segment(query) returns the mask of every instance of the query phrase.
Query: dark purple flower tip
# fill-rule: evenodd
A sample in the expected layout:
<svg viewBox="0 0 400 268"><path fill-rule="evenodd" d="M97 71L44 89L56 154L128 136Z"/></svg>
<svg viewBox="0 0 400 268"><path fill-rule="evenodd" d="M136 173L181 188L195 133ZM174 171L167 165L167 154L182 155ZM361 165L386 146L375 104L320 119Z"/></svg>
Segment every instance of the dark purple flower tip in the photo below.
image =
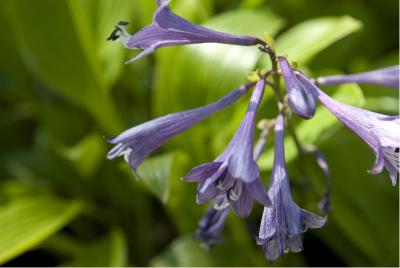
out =
<svg viewBox="0 0 400 268"><path fill-rule="evenodd" d="M206 249L209 249L222 241L221 237L221 233L223 230L225 224L226 218L229 213L230 209L230 205L223 204L224 200L223 196L216 199L216 200L212 206L210 206L200 221L199 220L198 228L195 234L196 239L198 239Z"/></svg>
<svg viewBox="0 0 400 268"><path fill-rule="evenodd" d="M231 205L235 213L240 216L245 217L249 215L252 207L253 199L265 206L270 204L267 193L259 177L259 169L253 157L254 135L254 130L257 110L262 99L265 88L265 76L257 82L255 87L245 116L240 126L224 152L213 162L205 164L195 168L184 177L182 180L199 182L196 201L200 204L207 202L219 195L225 196L225 202Z"/></svg>
<svg viewBox="0 0 400 268"><path fill-rule="evenodd" d="M212 30L192 23L178 16L171 11L168 5L170 1L158 1L158 7L154 15L152 24L144 28L132 36L125 29L125 25L119 24L113 32L109 39L114 40L118 40L122 43L124 47L131 49L143 49L143 51L135 57L127 62L129 63L150 54L160 47L183 45L201 43L219 43L235 45L248 46L263 44L260 39L244 35L229 34Z"/></svg>
<svg viewBox="0 0 400 268"><path fill-rule="evenodd" d="M275 152L274 163L268 192L272 205L271 207L265 207L264 210L260 227L259 236L256 238L257 244L261 246L267 259L272 261L288 252L297 252L301 251L303 247L302 242L302 233L309 228L320 228L325 224L326 218L321 217L298 207L298 206L293 200L290 191L289 181L286 166L284 152L284 117L280 114L276 120L275 131Z"/></svg>
<svg viewBox="0 0 400 268"><path fill-rule="evenodd" d="M365 110L338 102L327 95L312 83L307 77L298 72L297 76L313 95L336 117L344 124L348 127L372 148L376 156L376 162L370 173L380 173L385 167L388 172L393 185L396 185L399 173L400 121L400 116L388 116Z"/></svg>
<svg viewBox="0 0 400 268"><path fill-rule="evenodd" d="M295 75L293 70L287 61L284 57L278 57L278 59L281 69L283 77L285 81L287 94L288 98L288 102L290 107L295 114L304 119L309 119L313 117L315 113L316 109L316 105L315 100L312 94L300 83Z"/></svg>
<svg viewBox="0 0 400 268"><path fill-rule="evenodd" d="M319 85L336 85L349 83L368 84L372 84L390 87L395 89L399 89L399 66L393 66L389 67L367 72L362 73L347 75L337 75L322 77L317 78L316 80Z"/></svg>
<svg viewBox="0 0 400 268"><path fill-rule="evenodd" d="M117 145L107 153L107 158L110 160L123 155L133 171L135 171L138 165L152 152L158 148L171 138L184 131L216 112L224 108L233 103L246 93L248 89L252 86L252 83L241 86L214 103L198 108L164 116L147 122L129 129L114 138L107 139L108 143Z"/></svg>

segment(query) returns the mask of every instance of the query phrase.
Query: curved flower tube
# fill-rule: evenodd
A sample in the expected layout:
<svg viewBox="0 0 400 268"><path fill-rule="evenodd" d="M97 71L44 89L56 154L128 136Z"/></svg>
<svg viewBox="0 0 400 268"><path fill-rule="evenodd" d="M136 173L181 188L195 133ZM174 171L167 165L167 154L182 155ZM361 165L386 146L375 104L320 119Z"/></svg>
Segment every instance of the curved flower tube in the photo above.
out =
<svg viewBox="0 0 400 268"><path fill-rule="evenodd" d="M309 228L320 228L325 224L326 218L321 217L298 207L298 206L293 200L290 191L289 181L286 166L284 152L284 118L281 113L277 118L275 128L275 154L273 167L269 187L268 194L272 204L272 207L265 207L263 214L258 237L257 238L257 244L261 246L267 259L271 261L276 260L279 256L283 256L287 252L298 252L303 249L302 240L302 233Z"/></svg>
<svg viewBox="0 0 400 268"><path fill-rule="evenodd" d="M152 24L144 28L132 36L125 29L126 23L123 22L118 25L109 38L109 40L119 40L123 46L129 49L144 49L141 53L127 62L128 63L135 61L154 52L158 48L162 47L193 44L200 43L217 43L246 46L251 46L264 43L260 39L244 35L230 34L212 30L192 23L178 16L171 11L168 5L171 0L157 0L158 7L154 15Z"/></svg>
<svg viewBox="0 0 400 268"><path fill-rule="evenodd" d="M303 84L328 110L348 127L364 141L369 145L376 155L376 162L370 173L380 173L385 167L389 174L392 184L395 186L399 175L399 158L400 136L400 116L388 116L365 110L338 102L327 95L312 83L306 76L301 73L297 73L298 78Z"/></svg>
<svg viewBox="0 0 400 268"><path fill-rule="evenodd" d="M336 85L348 83L368 84L372 84L390 87L395 89L399 89L399 66L392 66L390 67L384 68L372 71L362 73L347 75L336 75L330 76L320 77L316 79L317 84L322 85Z"/></svg>
<svg viewBox="0 0 400 268"><path fill-rule="evenodd" d="M107 158L111 160L123 155L133 171L135 172L137 167L148 155L174 136L188 129L199 122L233 103L246 93L254 83L241 86L219 100L210 104L199 108L176 113L157 118L137 126L130 128L114 138L107 139L109 143L117 145L109 151Z"/></svg>
<svg viewBox="0 0 400 268"><path fill-rule="evenodd" d="M269 200L267 194L259 176L259 169L253 158L254 130L257 111L264 93L266 81L264 76L257 83L253 91L249 106L240 126L231 141L222 154L213 161L199 166L190 171L183 179L185 181L198 182L197 203L201 204L207 202L219 195L224 195L224 201L220 208L231 205L235 213L240 216L246 217L250 214L253 202L253 198L265 206L269 206Z"/></svg>

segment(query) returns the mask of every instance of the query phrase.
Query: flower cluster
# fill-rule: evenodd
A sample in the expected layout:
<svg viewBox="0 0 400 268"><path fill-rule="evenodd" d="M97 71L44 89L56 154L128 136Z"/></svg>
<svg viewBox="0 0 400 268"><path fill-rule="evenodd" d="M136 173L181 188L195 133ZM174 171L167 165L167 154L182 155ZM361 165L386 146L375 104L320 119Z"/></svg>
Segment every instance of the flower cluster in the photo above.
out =
<svg viewBox="0 0 400 268"><path fill-rule="evenodd" d="M321 85L335 85L343 83L367 83L398 88L399 78L399 67L397 66L360 74L332 76L310 79L298 70L293 69L285 57L277 56L267 43L254 37L219 32L196 25L174 14L168 6L170 0L157 0L158 7L154 15L152 23L134 35L130 35L125 28L128 23L120 22L108 40L119 40L126 48L143 49L131 62L152 53L157 49L162 47L200 43L219 43L244 46L261 45L263 51L269 55L274 67L269 71L259 72L257 81L242 85L217 101L205 106L164 116L131 128L117 136L106 140L116 146L107 155L109 160L123 155L134 173L138 167L146 157L170 139L208 117L232 104L253 88L247 110L236 132L221 154L212 161L195 167L181 180L198 183L196 200L199 205L213 200L213 204L201 219L195 236L207 249L221 241L221 234L228 214L231 210L240 217L247 217L251 212L254 200L265 207L256 241L263 250L267 259L272 261L288 252L298 252L302 250L302 235L309 228L321 228L327 219L300 208L291 197L288 171L286 167L284 148L284 135L285 125L291 123L287 114L292 112L302 119L312 119L315 114L317 102L319 102L371 147L376 156L376 162L370 173L380 173L385 167L394 186L399 174L400 117L383 115L341 103L331 98L317 87ZM267 85L271 86L278 98L279 115L262 128L259 140L255 146L254 140L257 114ZM266 137L273 127L275 133L274 162L268 189L263 184L257 162L266 145ZM330 174L326 159L315 147L299 146L304 153L315 152L317 163L330 181ZM286 97L283 97L278 83L269 81L270 76L279 79L282 75L286 88ZM323 206L326 211L329 206L328 201L324 199ZM329 196L330 188L325 197Z"/></svg>

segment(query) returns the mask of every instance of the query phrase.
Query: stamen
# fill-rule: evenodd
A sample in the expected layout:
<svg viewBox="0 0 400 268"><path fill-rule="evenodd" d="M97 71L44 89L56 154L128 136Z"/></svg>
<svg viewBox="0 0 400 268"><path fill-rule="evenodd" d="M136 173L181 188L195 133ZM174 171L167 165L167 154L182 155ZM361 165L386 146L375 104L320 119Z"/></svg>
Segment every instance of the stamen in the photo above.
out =
<svg viewBox="0 0 400 268"><path fill-rule="evenodd" d="M400 168L399 161L399 148L387 147L382 147L382 150L386 159L395 167L398 169Z"/></svg>
<svg viewBox="0 0 400 268"><path fill-rule="evenodd" d="M130 23L123 21L121 21L117 24L120 26L126 26Z"/></svg>
<svg viewBox="0 0 400 268"><path fill-rule="evenodd" d="M116 27L107 39L107 41L115 41L119 39L120 35L117 34L122 30L118 27Z"/></svg>
<svg viewBox="0 0 400 268"><path fill-rule="evenodd" d="M215 203L217 204L214 204L214 209L220 211L218 210L222 210L226 208L230 205L229 201L226 195L224 195L222 202L219 204Z"/></svg>

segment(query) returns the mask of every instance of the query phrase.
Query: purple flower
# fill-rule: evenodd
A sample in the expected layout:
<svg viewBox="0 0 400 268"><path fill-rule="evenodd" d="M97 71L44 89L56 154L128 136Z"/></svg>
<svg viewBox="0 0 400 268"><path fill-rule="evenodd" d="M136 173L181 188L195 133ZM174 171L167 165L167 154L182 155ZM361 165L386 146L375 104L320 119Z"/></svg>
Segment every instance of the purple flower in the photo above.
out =
<svg viewBox="0 0 400 268"><path fill-rule="evenodd" d="M335 85L349 83L368 84L372 84L385 86L390 87L397 89L399 88L399 66L394 66L367 72L349 75L336 75L332 76L320 77L316 80L319 85Z"/></svg>
<svg viewBox="0 0 400 268"><path fill-rule="evenodd" d="M290 190L288 175L285 162L284 149L284 117L280 114L277 118L275 128L275 155L273 168L270 181L268 193L272 206L264 208L257 244L261 246L267 259L272 261L283 255L289 251L294 252L298 252L302 250L302 233L309 228L320 228L325 224L326 218L321 217L298 207L298 205L293 201Z"/></svg>
<svg viewBox="0 0 400 268"><path fill-rule="evenodd" d="M144 28L132 36L125 30L126 23L123 22L118 25L109 38L109 40L119 40L126 48L133 49L143 49L143 51L135 57L127 62L129 63L150 54L160 47L183 45L201 43L220 43L236 45L250 46L264 43L260 40L249 36L224 33L205 28L192 23L178 16L171 11L168 5L171 0L157 0L158 7L154 15L152 24Z"/></svg>
<svg viewBox="0 0 400 268"><path fill-rule="evenodd" d="M245 116L240 126L224 152L212 162L201 165L195 168L182 179L186 181L198 182L197 203L201 204L207 202L219 195L224 195L224 204L230 204L237 215L245 217L250 214L254 198L265 206L269 205L268 197L259 176L259 169L256 163L253 159L254 131L256 117L256 113L260 104L265 88L265 76L257 82L255 87Z"/></svg>
<svg viewBox="0 0 400 268"><path fill-rule="evenodd" d="M209 249L216 244L220 243L221 239L220 235L224 227L226 218L231 208L229 205L222 207L224 198L222 195L221 197L217 198L213 205L208 208L205 214L199 222L198 228L195 234L196 239L200 240L202 244L205 248Z"/></svg>
<svg viewBox="0 0 400 268"><path fill-rule="evenodd" d="M316 110L316 106L315 101L313 97L301 83L299 82L287 60L283 57L278 57L281 69L286 85L286 89L288 98L288 102L290 107L295 114L304 119L309 119L313 117Z"/></svg>
<svg viewBox="0 0 400 268"><path fill-rule="evenodd" d="M370 146L376 155L376 162L371 171L373 174L381 172L385 166L389 174L393 185L395 185L398 177L399 167L400 128L400 116L388 116L350 106L339 102L333 99L317 88L307 77L298 72L298 77L313 95L334 115Z"/></svg>
<svg viewBox="0 0 400 268"><path fill-rule="evenodd" d="M108 142L116 145L113 149L109 151L107 158L111 160L122 155L128 163L134 172L139 164L152 152L174 136L186 130L216 112L226 107L234 102L247 92L254 83L241 86L219 100L206 106L160 117L129 129L114 138L108 139Z"/></svg>

